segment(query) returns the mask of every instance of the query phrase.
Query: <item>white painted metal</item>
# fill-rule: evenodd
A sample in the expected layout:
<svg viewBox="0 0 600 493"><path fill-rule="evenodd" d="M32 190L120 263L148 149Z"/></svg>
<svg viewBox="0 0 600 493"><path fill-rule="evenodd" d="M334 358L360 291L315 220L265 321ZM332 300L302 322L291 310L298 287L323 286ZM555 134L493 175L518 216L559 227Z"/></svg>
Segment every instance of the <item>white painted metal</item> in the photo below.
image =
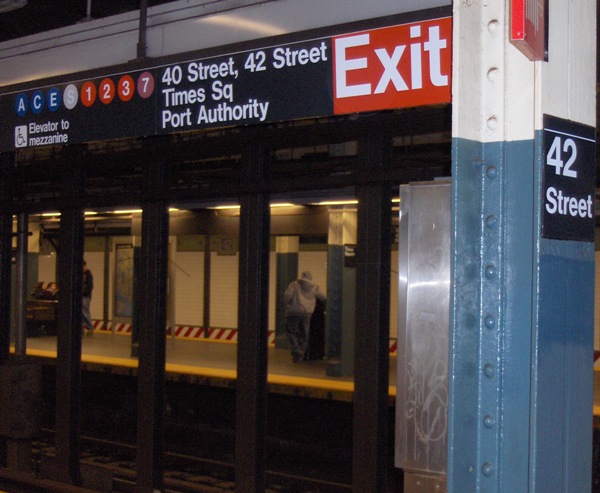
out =
<svg viewBox="0 0 600 493"><path fill-rule="evenodd" d="M540 115L545 113L596 127L596 1L555 0L550 2L550 14L549 61L542 66L542 83L544 88ZM541 121L535 128L542 128ZM553 33L566 33L556 35Z"/></svg>
<svg viewBox="0 0 600 493"><path fill-rule="evenodd" d="M455 11L460 8L461 16L454 15L453 63L453 136L484 142L513 141L533 138L533 131L542 129L542 115L546 113L582 123L595 126L596 34L596 15L594 2L551 0L549 8L549 58L547 62L530 62L524 55L508 42L509 17L508 2L477 2L465 1L455 2ZM509 104L503 103L505 94L511 94ZM553 33L570 33L568 39L563 35ZM472 14L477 10L481 12L477 15Z"/></svg>
<svg viewBox="0 0 600 493"><path fill-rule="evenodd" d="M485 143L529 139L533 139L534 93L534 74L535 64L529 60L509 42L509 14L507 1L480 2L476 1L455 1L453 35L453 136ZM510 100L505 97L510 93Z"/></svg>
<svg viewBox="0 0 600 493"><path fill-rule="evenodd" d="M148 9L148 56L157 57L304 30L451 4L451 0L379 0L373 3L360 0L205 0L198 2L181 0ZM0 44L0 86L123 63L135 58L138 39L139 11L91 21Z"/></svg>

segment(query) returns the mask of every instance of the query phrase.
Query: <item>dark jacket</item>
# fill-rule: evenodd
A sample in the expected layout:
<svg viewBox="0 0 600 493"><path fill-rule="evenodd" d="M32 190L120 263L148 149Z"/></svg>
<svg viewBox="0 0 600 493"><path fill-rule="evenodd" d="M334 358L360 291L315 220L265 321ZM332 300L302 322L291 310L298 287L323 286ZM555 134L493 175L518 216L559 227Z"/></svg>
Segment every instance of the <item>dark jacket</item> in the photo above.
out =
<svg viewBox="0 0 600 493"><path fill-rule="evenodd" d="M93 276L90 270L84 270L83 274L82 293L83 297L91 297L93 288Z"/></svg>

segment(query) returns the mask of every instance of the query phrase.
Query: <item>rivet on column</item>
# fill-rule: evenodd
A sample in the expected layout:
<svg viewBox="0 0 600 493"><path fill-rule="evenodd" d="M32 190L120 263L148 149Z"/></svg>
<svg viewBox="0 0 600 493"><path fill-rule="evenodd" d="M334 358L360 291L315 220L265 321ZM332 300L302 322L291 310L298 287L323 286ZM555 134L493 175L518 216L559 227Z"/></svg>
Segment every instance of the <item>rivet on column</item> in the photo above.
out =
<svg viewBox="0 0 600 493"><path fill-rule="evenodd" d="M485 317L484 321L485 327L489 329L493 329L495 327L496 321L494 316L489 314Z"/></svg>
<svg viewBox="0 0 600 493"><path fill-rule="evenodd" d="M487 462L483 464L481 469L483 474L488 477L492 475L494 471L494 469L493 465L488 462Z"/></svg>

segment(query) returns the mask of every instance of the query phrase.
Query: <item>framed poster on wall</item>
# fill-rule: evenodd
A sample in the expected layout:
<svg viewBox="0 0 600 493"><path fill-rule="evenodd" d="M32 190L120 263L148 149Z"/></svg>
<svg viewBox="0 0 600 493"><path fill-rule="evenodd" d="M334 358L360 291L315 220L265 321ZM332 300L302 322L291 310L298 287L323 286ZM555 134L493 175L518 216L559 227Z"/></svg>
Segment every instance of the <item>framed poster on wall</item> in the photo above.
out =
<svg viewBox="0 0 600 493"><path fill-rule="evenodd" d="M127 318L131 318L133 310L133 273L134 261L133 263L134 251L133 246L130 242L126 244L116 244L115 251L115 289L114 312L114 317Z"/></svg>

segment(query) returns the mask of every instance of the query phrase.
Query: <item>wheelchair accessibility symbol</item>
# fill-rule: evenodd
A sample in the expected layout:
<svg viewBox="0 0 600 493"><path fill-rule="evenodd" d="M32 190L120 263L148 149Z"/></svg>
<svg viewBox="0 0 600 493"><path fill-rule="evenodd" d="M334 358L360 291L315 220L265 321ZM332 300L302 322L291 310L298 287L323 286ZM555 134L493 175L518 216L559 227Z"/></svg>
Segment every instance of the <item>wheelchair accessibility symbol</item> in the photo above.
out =
<svg viewBox="0 0 600 493"><path fill-rule="evenodd" d="M23 126L19 126L15 127L15 147L18 148L22 148L27 146L27 126L25 125L21 125Z"/></svg>

